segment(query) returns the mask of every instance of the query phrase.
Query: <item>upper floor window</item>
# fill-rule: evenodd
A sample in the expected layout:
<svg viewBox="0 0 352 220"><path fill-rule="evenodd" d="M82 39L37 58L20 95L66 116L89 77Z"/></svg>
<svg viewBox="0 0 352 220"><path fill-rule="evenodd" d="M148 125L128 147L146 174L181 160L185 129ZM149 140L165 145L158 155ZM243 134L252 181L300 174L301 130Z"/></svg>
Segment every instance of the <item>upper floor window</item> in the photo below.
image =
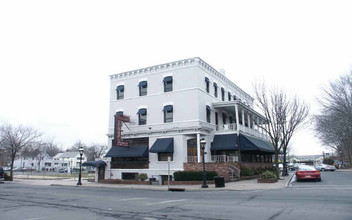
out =
<svg viewBox="0 0 352 220"><path fill-rule="evenodd" d="M211 109L207 104L206 109L206 121L209 123L211 123Z"/></svg>
<svg viewBox="0 0 352 220"><path fill-rule="evenodd" d="M215 124L218 125L218 114L219 113L215 112Z"/></svg>
<svg viewBox="0 0 352 220"><path fill-rule="evenodd" d="M225 92L224 88L221 88L221 93L222 101L225 101Z"/></svg>
<svg viewBox="0 0 352 220"><path fill-rule="evenodd" d="M138 116L138 124L141 125L146 125L147 121L147 110L146 108L142 108L137 112Z"/></svg>
<svg viewBox="0 0 352 220"><path fill-rule="evenodd" d="M168 92L173 90L173 80L172 76L168 76L163 79L164 85L164 92Z"/></svg>
<svg viewBox="0 0 352 220"><path fill-rule="evenodd" d="M124 85L120 85L119 86L118 85L116 89L117 99L124 99Z"/></svg>
<svg viewBox="0 0 352 220"><path fill-rule="evenodd" d="M164 111L164 123L171 122L173 122L173 106L171 105L166 105L168 106L164 106L163 113Z"/></svg>
<svg viewBox="0 0 352 220"><path fill-rule="evenodd" d="M233 118L234 117L229 116L229 123L232 124L234 123Z"/></svg>
<svg viewBox="0 0 352 220"><path fill-rule="evenodd" d="M169 156L170 157L170 161L173 161L173 153L167 153L163 152L165 153L158 153L158 161L168 161Z"/></svg>
<svg viewBox="0 0 352 220"><path fill-rule="evenodd" d="M138 86L139 88L139 96L143 96L147 95L147 81L143 81L139 82Z"/></svg>
<svg viewBox="0 0 352 220"><path fill-rule="evenodd" d="M209 93L210 89L209 90L209 85L210 83L208 78L206 76L205 78L206 88L206 92Z"/></svg>
<svg viewBox="0 0 352 220"><path fill-rule="evenodd" d="M234 95L233 98L235 102L237 100L237 96Z"/></svg>
<svg viewBox="0 0 352 220"><path fill-rule="evenodd" d="M230 92L228 92L228 101L231 101L231 98L232 96Z"/></svg>
<svg viewBox="0 0 352 220"><path fill-rule="evenodd" d="M213 87L214 85L214 96L217 97L218 97L218 91L217 90L218 86L217 88L217 83L214 82Z"/></svg>
<svg viewBox="0 0 352 220"><path fill-rule="evenodd" d="M227 117L225 113L222 114L223 124L227 124Z"/></svg>

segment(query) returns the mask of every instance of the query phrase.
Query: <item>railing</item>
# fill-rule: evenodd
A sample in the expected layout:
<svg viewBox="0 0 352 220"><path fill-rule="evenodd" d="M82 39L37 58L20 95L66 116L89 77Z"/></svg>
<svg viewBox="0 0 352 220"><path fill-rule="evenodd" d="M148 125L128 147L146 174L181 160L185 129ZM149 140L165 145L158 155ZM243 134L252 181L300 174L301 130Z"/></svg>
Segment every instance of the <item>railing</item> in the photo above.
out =
<svg viewBox="0 0 352 220"><path fill-rule="evenodd" d="M230 179L236 179L240 178L240 169L235 166L231 164L227 164L229 165L229 169Z"/></svg>
<svg viewBox="0 0 352 220"><path fill-rule="evenodd" d="M237 129L237 124L226 124L222 125L216 125L216 131L236 131Z"/></svg>
<svg viewBox="0 0 352 220"><path fill-rule="evenodd" d="M196 156L187 156L187 162L190 163L197 163L198 161L198 157ZM202 157L200 157L200 162L202 162Z"/></svg>
<svg viewBox="0 0 352 220"><path fill-rule="evenodd" d="M238 162L238 156L234 156L218 155L212 155L211 158L211 162Z"/></svg>

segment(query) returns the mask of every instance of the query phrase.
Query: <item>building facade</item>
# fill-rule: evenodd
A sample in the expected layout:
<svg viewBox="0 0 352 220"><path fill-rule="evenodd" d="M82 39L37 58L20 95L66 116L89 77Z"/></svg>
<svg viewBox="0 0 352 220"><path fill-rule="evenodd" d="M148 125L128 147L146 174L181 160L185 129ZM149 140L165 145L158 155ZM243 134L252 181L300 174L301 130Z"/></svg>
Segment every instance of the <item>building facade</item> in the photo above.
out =
<svg viewBox="0 0 352 220"><path fill-rule="evenodd" d="M162 178L168 175L168 158L170 162L170 172L184 170L188 163L202 163L201 139L205 139L205 163L235 163L239 161L244 162L270 162L273 149L267 141L262 128L266 123L265 118L253 110L253 98L228 79L225 74L216 70L200 58L196 57L112 75L110 77L110 105L108 139L110 150L106 155L109 160L106 169L105 178L130 179L136 178L139 173L146 173L149 178ZM121 119L125 116L125 121Z"/></svg>

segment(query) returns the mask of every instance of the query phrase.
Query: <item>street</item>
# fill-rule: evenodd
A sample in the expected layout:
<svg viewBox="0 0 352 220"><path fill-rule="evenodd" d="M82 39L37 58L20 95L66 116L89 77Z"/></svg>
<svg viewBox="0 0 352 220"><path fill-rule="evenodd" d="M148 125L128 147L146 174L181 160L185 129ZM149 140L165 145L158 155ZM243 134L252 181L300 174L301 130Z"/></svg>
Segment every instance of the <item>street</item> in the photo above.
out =
<svg viewBox="0 0 352 220"><path fill-rule="evenodd" d="M270 220L277 219L352 219L352 172L337 172L322 172L322 182L294 182L287 188L271 190L245 191L195 191L177 192L99 188L89 188L69 186L37 186L8 183L0 185L0 219L136 219L266 219Z"/></svg>

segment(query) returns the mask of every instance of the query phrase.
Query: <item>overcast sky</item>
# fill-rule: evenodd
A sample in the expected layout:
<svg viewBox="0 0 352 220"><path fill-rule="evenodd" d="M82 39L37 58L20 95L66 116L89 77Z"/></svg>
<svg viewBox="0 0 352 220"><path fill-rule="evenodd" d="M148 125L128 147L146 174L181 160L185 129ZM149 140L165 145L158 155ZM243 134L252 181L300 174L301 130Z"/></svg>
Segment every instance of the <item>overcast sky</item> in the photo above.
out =
<svg viewBox="0 0 352 220"><path fill-rule="evenodd" d="M51 137L65 149L78 140L88 143L107 143L109 99L109 75L135 69L192 57L200 57L216 69L226 69L226 76L248 93L253 94L253 82L263 79L269 84L284 88L291 94L297 94L311 105L312 114L319 111L317 100L325 84L352 70L352 1L346 1L198 1L120 1L52 1L0 1L0 123L24 124L33 126L44 132L47 137ZM295 154L321 154L324 148L315 137L310 127L298 133L292 143Z"/></svg>

